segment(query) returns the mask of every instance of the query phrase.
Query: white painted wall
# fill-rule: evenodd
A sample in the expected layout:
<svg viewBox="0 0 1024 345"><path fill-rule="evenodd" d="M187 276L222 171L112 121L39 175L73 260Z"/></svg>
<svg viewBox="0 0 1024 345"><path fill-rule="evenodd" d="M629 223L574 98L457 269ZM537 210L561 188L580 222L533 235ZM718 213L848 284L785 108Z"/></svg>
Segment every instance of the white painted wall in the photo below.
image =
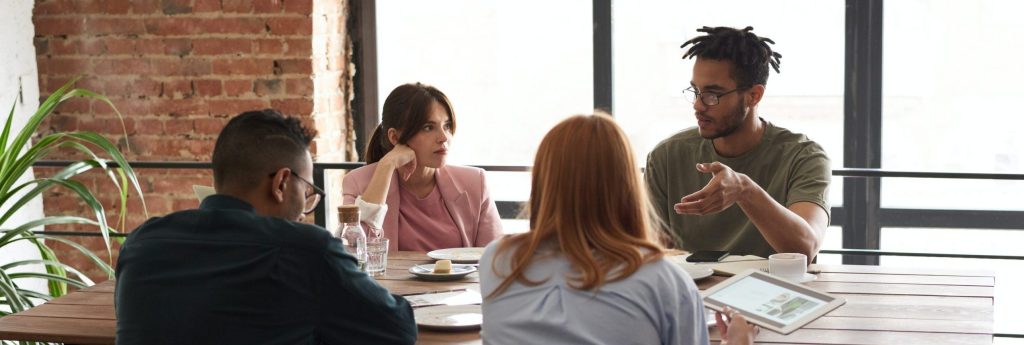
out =
<svg viewBox="0 0 1024 345"><path fill-rule="evenodd" d="M34 27L31 20L33 1L4 1L3 9L0 13L0 38L0 116L3 120L0 125L6 122L13 102L17 101L13 123L15 131L19 130L39 105L39 89L35 56L35 49L33 45ZM43 207L41 198L37 198L24 207L10 220L4 224L0 224L0 228L12 228L32 219L37 219L43 217ZM4 247L0 252L0 264L30 258L38 258L38 251L25 241L19 245ZM25 284L30 288L41 290L46 286L39 280L38 284ZM30 171L20 179L25 182L32 178L32 172Z"/></svg>

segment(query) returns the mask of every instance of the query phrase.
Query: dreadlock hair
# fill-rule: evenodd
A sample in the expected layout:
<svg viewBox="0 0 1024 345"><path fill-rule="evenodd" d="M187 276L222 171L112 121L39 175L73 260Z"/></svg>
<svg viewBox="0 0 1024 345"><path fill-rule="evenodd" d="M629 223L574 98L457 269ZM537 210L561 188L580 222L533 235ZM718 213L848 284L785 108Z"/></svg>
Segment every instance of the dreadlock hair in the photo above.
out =
<svg viewBox="0 0 1024 345"><path fill-rule="evenodd" d="M770 38L758 36L751 32L754 27L748 26L741 30L729 27L712 27L704 26L696 31L707 34L690 39L680 46L680 49L692 45L681 58L685 59L696 57L704 59L719 60L724 60L732 63L732 77L737 83L737 87L750 87L757 84L766 85L769 72L769 64L778 74L781 54L772 50L768 43L775 44Z"/></svg>

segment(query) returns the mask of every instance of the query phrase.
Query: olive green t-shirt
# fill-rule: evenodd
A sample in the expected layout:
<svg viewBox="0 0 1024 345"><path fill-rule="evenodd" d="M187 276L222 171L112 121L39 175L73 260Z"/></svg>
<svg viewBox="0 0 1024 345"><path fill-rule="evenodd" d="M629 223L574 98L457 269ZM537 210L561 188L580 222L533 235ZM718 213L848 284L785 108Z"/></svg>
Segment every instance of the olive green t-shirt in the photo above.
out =
<svg viewBox="0 0 1024 345"><path fill-rule="evenodd" d="M830 161L821 146L801 134L776 126L762 119L766 127L760 143L753 149L739 157L724 157L717 154L711 141L701 137L696 127L686 129L659 143L648 155L645 176L654 209L681 248L689 251L702 250L728 250L734 254L767 256L775 252L738 205L734 205L721 212L702 216L677 214L673 207L682 197L698 191L707 185L712 178L711 174L698 172L695 167L698 163L719 162L749 177L785 208L797 202L811 202L830 212L827 194L831 178Z"/></svg>

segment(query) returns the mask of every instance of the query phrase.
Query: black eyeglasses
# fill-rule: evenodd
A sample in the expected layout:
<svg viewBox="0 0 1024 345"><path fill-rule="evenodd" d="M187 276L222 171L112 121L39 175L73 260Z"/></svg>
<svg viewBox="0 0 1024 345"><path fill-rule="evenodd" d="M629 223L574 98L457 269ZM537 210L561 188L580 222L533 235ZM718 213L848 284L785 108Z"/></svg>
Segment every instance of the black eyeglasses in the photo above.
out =
<svg viewBox="0 0 1024 345"><path fill-rule="evenodd" d="M705 106L713 106L719 104L721 97L731 93L749 88L750 87L739 87L732 90L721 93L703 92L698 91L692 86L683 91L684 95L689 102L695 103L698 97Z"/></svg>
<svg viewBox="0 0 1024 345"><path fill-rule="evenodd" d="M294 170L291 170L291 175L295 177L299 180L309 185L313 190L313 194L307 194L305 197L305 203L304 205L303 214L308 215L314 212L316 207L326 194L323 190L311 182L303 178L294 172ZM273 177L276 173L275 171L268 176Z"/></svg>

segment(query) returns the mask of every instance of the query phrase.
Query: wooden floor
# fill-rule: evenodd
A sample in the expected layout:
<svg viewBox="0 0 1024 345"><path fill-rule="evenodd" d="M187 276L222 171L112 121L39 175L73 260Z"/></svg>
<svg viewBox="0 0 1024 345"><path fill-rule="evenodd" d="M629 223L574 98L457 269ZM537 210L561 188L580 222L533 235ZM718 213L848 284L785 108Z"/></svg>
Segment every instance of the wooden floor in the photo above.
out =
<svg viewBox="0 0 1024 345"><path fill-rule="evenodd" d="M994 277L992 273L974 271L834 265L815 265L811 267L821 271L817 280L806 285L846 298L847 303L829 314L786 336L763 330L757 339L757 343L790 344L987 344L992 344ZM27 311L0 319L0 339L45 341L84 344L113 344L115 332L113 301L114 282L108 281L73 293ZM390 256L387 273L377 280L395 294L405 294L478 287L478 277L475 273L462 280L454 282L432 282L416 280L407 270L415 264L432 262L423 253L400 252ZM439 332L421 331L418 344L481 344L479 332ZM726 278L715 276L697 282L700 288L705 289ZM719 339L716 330L712 329L713 343Z"/></svg>

